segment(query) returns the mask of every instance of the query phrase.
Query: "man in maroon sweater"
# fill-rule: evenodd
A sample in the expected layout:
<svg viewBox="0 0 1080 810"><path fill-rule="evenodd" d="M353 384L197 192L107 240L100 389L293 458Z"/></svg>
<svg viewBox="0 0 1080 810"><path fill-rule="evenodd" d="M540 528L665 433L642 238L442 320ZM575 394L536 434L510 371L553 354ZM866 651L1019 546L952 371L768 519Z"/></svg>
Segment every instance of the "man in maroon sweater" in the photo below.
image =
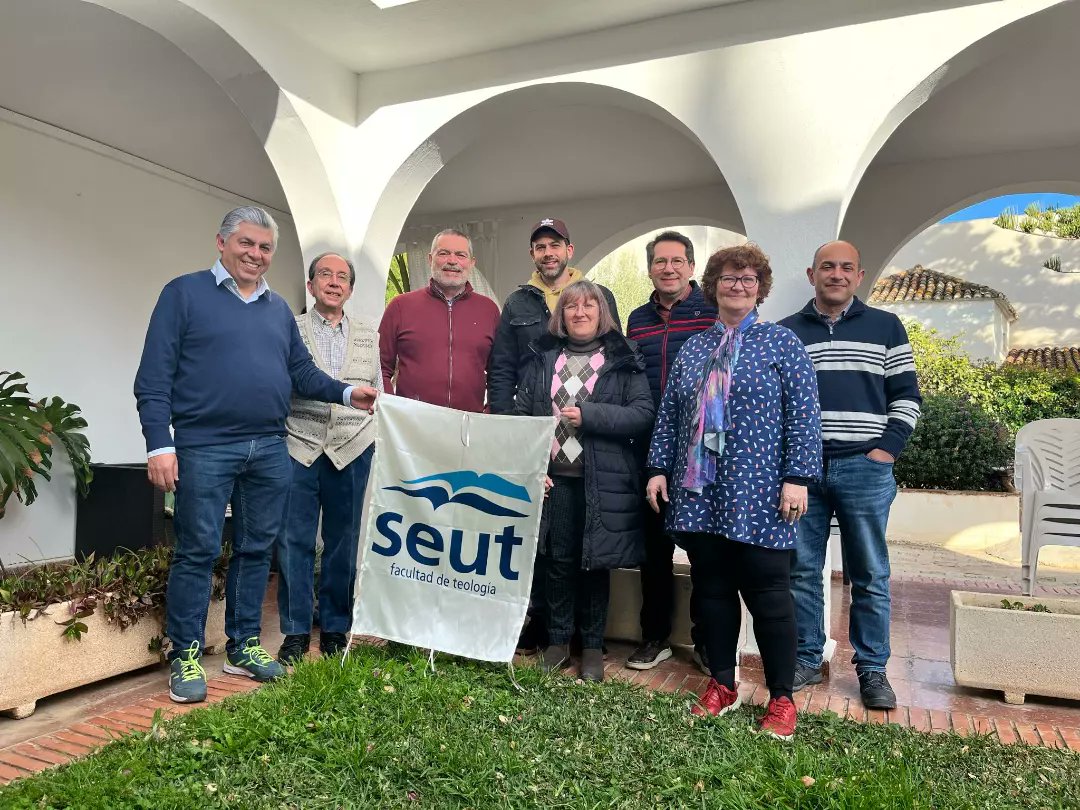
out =
<svg viewBox="0 0 1080 810"><path fill-rule="evenodd" d="M382 374L386 392L464 411L484 412L487 385L486 370L500 311L494 301L473 291L469 279L475 260L470 239L460 231L448 228L435 236L428 258L432 277L427 287L395 297L386 308L379 330Z"/></svg>

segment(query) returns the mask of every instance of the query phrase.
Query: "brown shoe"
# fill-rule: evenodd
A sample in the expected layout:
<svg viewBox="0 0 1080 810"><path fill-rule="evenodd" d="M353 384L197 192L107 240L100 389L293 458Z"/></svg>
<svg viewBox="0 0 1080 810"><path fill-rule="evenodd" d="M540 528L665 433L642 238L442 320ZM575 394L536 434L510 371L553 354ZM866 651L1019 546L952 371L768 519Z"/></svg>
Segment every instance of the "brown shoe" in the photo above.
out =
<svg viewBox="0 0 1080 810"><path fill-rule="evenodd" d="M580 676L583 680L593 682L602 682L604 678L604 668L603 653L601 649L589 648L584 648L581 655Z"/></svg>
<svg viewBox="0 0 1080 810"><path fill-rule="evenodd" d="M559 645L552 644L545 649L541 661L541 669L546 672L558 671L565 667L569 662L570 657L568 644Z"/></svg>

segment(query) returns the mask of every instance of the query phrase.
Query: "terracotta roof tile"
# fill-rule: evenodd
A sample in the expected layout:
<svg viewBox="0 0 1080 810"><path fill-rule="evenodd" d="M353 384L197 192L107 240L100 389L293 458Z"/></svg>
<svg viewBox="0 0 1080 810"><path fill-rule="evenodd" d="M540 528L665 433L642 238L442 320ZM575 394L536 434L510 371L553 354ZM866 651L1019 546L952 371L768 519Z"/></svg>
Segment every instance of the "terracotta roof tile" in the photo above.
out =
<svg viewBox="0 0 1080 810"><path fill-rule="evenodd" d="M1080 374L1080 347L1045 346L1047 347L1019 348L1011 349L1004 363L1011 365L1066 371Z"/></svg>
<svg viewBox="0 0 1080 810"><path fill-rule="evenodd" d="M969 282L959 278L916 265L914 268L879 279L874 286L868 302L872 304L885 304L912 301L997 300L1011 320L1016 320L1017 314L1004 294L990 287Z"/></svg>

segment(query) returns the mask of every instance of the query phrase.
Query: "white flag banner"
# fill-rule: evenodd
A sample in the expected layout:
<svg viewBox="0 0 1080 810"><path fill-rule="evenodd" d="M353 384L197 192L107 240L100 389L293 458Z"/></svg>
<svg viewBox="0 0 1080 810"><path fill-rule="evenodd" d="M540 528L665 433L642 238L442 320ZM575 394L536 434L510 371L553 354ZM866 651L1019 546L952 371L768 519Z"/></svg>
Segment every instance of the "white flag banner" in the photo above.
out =
<svg viewBox="0 0 1080 810"><path fill-rule="evenodd" d="M555 428L552 418L499 416L467 413L394 396L380 396L376 414L376 450L369 479L361 529L352 632L487 661L512 661L529 602L546 475Z"/></svg>

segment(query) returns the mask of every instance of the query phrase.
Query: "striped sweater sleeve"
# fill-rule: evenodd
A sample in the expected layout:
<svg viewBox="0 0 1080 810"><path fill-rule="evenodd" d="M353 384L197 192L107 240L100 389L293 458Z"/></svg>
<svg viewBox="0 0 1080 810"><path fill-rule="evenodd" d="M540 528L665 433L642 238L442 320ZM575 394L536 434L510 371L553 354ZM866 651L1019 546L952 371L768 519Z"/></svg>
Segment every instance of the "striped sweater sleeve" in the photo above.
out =
<svg viewBox="0 0 1080 810"><path fill-rule="evenodd" d="M897 458L902 452L914 429L919 416L922 399L919 390L912 350L906 330L899 318L894 318L894 329L886 347L884 370L884 380L887 408L887 424L877 444L878 448Z"/></svg>

